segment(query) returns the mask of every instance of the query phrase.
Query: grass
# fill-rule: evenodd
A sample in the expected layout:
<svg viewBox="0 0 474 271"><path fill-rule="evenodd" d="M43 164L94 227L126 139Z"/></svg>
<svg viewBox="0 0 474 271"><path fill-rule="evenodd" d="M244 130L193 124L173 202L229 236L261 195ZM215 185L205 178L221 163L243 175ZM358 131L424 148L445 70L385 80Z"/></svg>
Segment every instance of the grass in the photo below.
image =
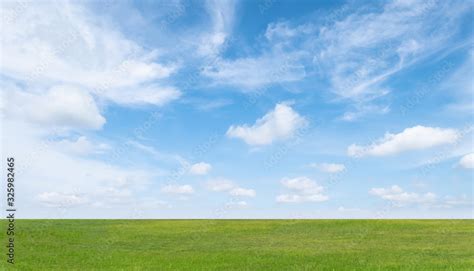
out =
<svg viewBox="0 0 474 271"><path fill-rule="evenodd" d="M15 269L6 263L6 249L3 245L1 270L182 270L369 270L474 270L474 220L16 220ZM6 221L2 220L2 227L6 230Z"/></svg>

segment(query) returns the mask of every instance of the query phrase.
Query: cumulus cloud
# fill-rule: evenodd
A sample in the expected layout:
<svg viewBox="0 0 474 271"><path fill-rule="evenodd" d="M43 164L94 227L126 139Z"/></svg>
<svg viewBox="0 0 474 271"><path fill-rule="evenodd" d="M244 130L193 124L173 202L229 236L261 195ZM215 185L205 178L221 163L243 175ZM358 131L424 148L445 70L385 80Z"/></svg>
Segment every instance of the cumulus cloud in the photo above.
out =
<svg viewBox="0 0 474 271"><path fill-rule="evenodd" d="M434 193L428 192L424 194L420 194L412 192L407 192L397 185L394 185L388 188L372 188L369 192L370 194L392 202L397 205L420 204L431 204L436 202L437 197Z"/></svg>
<svg viewBox="0 0 474 271"><path fill-rule="evenodd" d="M212 168L213 167L209 164L204 162L201 162L191 165L190 169L190 173L194 175L207 175Z"/></svg>
<svg viewBox="0 0 474 271"><path fill-rule="evenodd" d="M226 133L229 138L240 138L250 145L267 145L279 140L287 139L293 136L297 130L306 126L308 122L305 118L301 116L288 105L283 103L278 103L273 110L269 112L261 118L257 120L255 124L251 126L246 125L236 126L232 125Z"/></svg>
<svg viewBox="0 0 474 271"><path fill-rule="evenodd" d="M66 85L59 85L53 87L43 94L31 93L23 91L13 91L6 93L2 93L4 97L11 106L3 108L5 115L14 118L44 125L48 127L60 127L86 129L100 129L106 122L105 118L101 115L100 111L93 98L89 93L79 88Z"/></svg>
<svg viewBox="0 0 474 271"><path fill-rule="evenodd" d="M194 192L194 190L192 186L190 185L167 185L161 188L161 190L162 192L170 194L193 194Z"/></svg>
<svg viewBox="0 0 474 271"><path fill-rule="evenodd" d="M309 165L312 166L310 167L316 168L324 172L331 173L338 173L344 171L346 168L344 164L330 163L322 163L320 164L314 163Z"/></svg>
<svg viewBox="0 0 474 271"><path fill-rule="evenodd" d="M460 160L459 163L463 168L469 169L473 169L474 167L474 153L464 155Z"/></svg>
<svg viewBox="0 0 474 271"><path fill-rule="evenodd" d="M314 181L307 177L302 176L290 179L286 178L281 180L281 184L286 188L291 191L291 193L285 194L281 194L276 197L276 201L282 203L291 203L314 202L319 202L326 201L330 198L327 195L323 194L324 188L320 186Z"/></svg>
<svg viewBox="0 0 474 271"><path fill-rule="evenodd" d="M238 185L231 181L223 178L219 178L212 180L208 181L205 185L207 189L212 191L219 192L225 192L232 196L241 197L255 197L256 195L256 191L252 189L248 189L240 187Z"/></svg>
<svg viewBox="0 0 474 271"><path fill-rule="evenodd" d="M407 128L403 131L401 133L395 134L388 133L382 138L375 143L367 146L361 146L354 144L350 145L347 150L347 154L352 157L373 156L382 156L391 155L406 151L425 149L445 144L454 144L459 137L457 130L453 129L446 129L434 127L416 126L415 127Z"/></svg>

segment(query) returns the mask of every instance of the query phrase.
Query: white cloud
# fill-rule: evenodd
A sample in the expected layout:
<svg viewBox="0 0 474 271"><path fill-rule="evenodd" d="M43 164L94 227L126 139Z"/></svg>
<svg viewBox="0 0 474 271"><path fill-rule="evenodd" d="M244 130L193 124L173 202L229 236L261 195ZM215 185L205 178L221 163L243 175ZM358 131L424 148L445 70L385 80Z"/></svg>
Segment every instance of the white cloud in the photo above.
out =
<svg viewBox="0 0 474 271"><path fill-rule="evenodd" d="M118 91L108 91L102 92L106 97L119 104L124 105L139 105L150 104L154 105L161 106L179 98L182 94L179 90L174 87L165 87L155 84L144 87L132 88L125 88Z"/></svg>
<svg viewBox="0 0 474 271"><path fill-rule="evenodd" d="M2 59L0 66L2 79L0 85L2 97L2 125L6 131L2 136L6 150L22 162L18 167L18 173L25 182L18 186L23 192L18 201L19 207L30 212L24 216L54 216L51 210L45 210L39 202L52 206L67 203L76 203L83 194L88 201L70 216L107 216L107 213L96 214L89 206L101 206L119 211L117 216L124 217L124 210L135 202L141 202L139 196L143 189L148 188L152 179L163 174L158 167L143 169L147 166L126 164L123 153L116 152L120 165L98 159L87 160L85 154L103 152L109 145L94 142L92 135L85 137L85 129L94 130L102 129L106 121L102 113L104 105L110 102L126 105L138 105L145 104L162 105L178 98L181 93L175 87L168 85L168 79L180 67L172 60L163 63L162 56L172 59L158 48L151 50L142 46L119 31L118 22L109 21L110 17L93 13L88 4L83 2L30 2L25 3L25 9L16 14L17 2L2 3L2 23L0 44ZM55 165L54 171L50 171L51 165Z"/></svg>
<svg viewBox="0 0 474 271"><path fill-rule="evenodd" d="M349 111L345 112L340 118L341 120L350 122L358 119L366 115L371 114L386 114L391 111L390 106L386 105L384 105L378 106L380 105L366 104L357 103L352 106L354 108Z"/></svg>
<svg viewBox="0 0 474 271"><path fill-rule="evenodd" d="M92 129L99 129L104 125L106 121L90 94L78 88L65 85L60 85L53 87L43 94L31 93L24 91L15 90L5 91L2 94L10 106L3 108L4 114L7 116L51 127L81 128Z"/></svg>
<svg viewBox="0 0 474 271"><path fill-rule="evenodd" d="M344 171L346 168L344 164L330 163L324 163L318 164L314 163L309 165L312 166L310 167L316 168L324 172L331 173L336 173Z"/></svg>
<svg viewBox="0 0 474 271"><path fill-rule="evenodd" d="M207 0L205 3L205 7L207 11L210 16L211 22L211 27L210 31L206 33L200 38L200 42L198 48L198 52L202 55L206 56L207 55L215 56L219 53L221 48L225 42L232 30L234 19L235 8L236 2L231 0Z"/></svg>
<svg viewBox="0 0 474 271"><path fill-rule="evenodd" d="M369 190L369 194L376 196L384 200L392 202L390 204L397 207L401 207L413 205L418 205L427 206L431 208L450 208L457 207L461 208L465 207L469 207L473 205L473 200L465 195L457 196L458 197L451 196L447 196L440 198L435 194L431 192L421 193L409 192L405 191L397 185L392 186L387 188L373 188Z"/></svg>
<svg viewBox="0 0 474 271"><path fill-rule="evenodd" d="M318 194L312 195L289 194L282 194L277 196L276 201L282 203L292 203L313 202L321 202L329 200L328 196Z"/></svg>
<svg viewBox="0 0 474 271"><path fill-rule="evenodd" d="M363 211L359 208L349 208L342 206L340 206L336 209L340 212L358 212Z"/></svg>
<svg viewBox="0 0 474 271"><path fill-rule="evenodd" d="M434 127L416 126L415 127L407 128L400 133L396 134L387 133L382 139L378 140L378 142L368 146L361 146L353 144L348 147L347 152L348 155L353 157L372 156L382 156L391 155L406 151L415 150L419 150L434 147L439 145L455 143L459 136L457 130L451 129L446 129Z"/></svg>
<svg viewBox="0 0 474 271"><path fill-rule="evenodd" d="M273 83L292 82L302 80L306 75L305 67L298 63L299 55L276 53L270 53L254 58L242 58L234 60L224 60L220 59L211 65L206 67L201 74L212 79L216 83L226 85L232 85L241 88L253 90Z"/></svg>
<svg viewBox="0 0 474 271"><path fill-rule="evenodd" d="M412 192L407 192L397 185L394 185L388 188L373 188L368 192L373 195L381 198L385 200L388 200L400 206L410 204L433 204L437 200L437 196L434 193L428 192L424 194L420 194Z"/></svg>
<svg viewBox="0 0 474 271"><path fill-rule="evenodd" d="M43 192L37 196L38 200L42 203L49 207L71 207L81 205L87 203L88 200L82 195L74 194L63 193L53 192Z"/></svg>
<svg viewBox="0 0 474 271"><path fill-rule="evenodd" d="M292 190L300 191L303 193L318 193L322 192L323 188L322 187L317 185L314 181L306 177L295 177L297 178L289 179L284 179L280 182L286 187Z"/></svg>
<svg viewBox="0 0 474 271"><path fill-rule="evenodd" d="M152 61L155 53L146 51L133 41L126 38L119 32L100 22L82 6L77 3L36 3L30 2L24 12L13 21L11 26L2 30L2 50L5 57L1 64L4 72L14 77L20 77L25 79L42 80L48 79L57 81L84 84L90 87L99 87L99 85L108 83L111 87L130 86L147 80L161 78L169 76L173 69L161 65ZM120 67L127 76L114 76L115 69ZM14 3L6 6L6 12L12 12L15 7ZM34 43L24 41L33 37ZM46 15L38 19L41 14Z"/></svg>
<svg viewBox="0 0 474 271"><path fill-rule="evenodd" d="M316 60L322 71L330 77L333 90L339 96L362 102L385 95L391 91L382 84L391 76L421 59L443 48L449 47L450 39L456 32L463 14L469 9L469 5L459 3L432 1L426 2L417 2L410 5L399 5L394 2L388 2L379 9L373 9L368 12L355 12L344 18L335 20L327 26L320 29L320 33L314 41L320 43L322 48L316 55Z"/></svg>
<svg viewBox="0 0 474 271"><path fill-rule="evenodd" d="M3 151L14 154L16 159L22 162L17 164L16 173L23 181L17 184L22 193L18 195L17 204L23 211L21 217L61 217L65 215L69 217L90 217L91 206L100 205L105 208L116 208L116 210L127 208L128 204L134 200L144 188L148 187L152 179L161 174L157 167L152 171L134 168L127 165L116 166L97 159L89 160L84 158L80 150L74 150L77 146L72 147L76 141L72 140L65 140L57 141L51 134L45 134L43 129L39 127L35 129L30 125L24 123L2 119L2 124L6 131L19 131L18 133L6 132L2 134L2 140L4 140ZM101 144L93 144L92 150L99 148ZM99 213L96 217L107 217L105 213ZM72 212L69 207L77 207ZM60 209L53 207L61 207L61 212L55 211ZM51 171L51 165L54 165L54 171ZM117 217L125 217L123 213ZM63 149L67 145L70 149ZM82 140L78 140L80 146ZM44 208L44 206L53 208Z"/></svg>
<svg viewBox="0 0 474 271"><path fill-rule="evenodd" d="M251 126L246 125L238 126L231 126L226 133L228 137L235 138L240 138L250 145L267 145L279 140L287 139L293 136L297 130L306 126L308 122L305 118L301 116L288 105L283 103L278 103L274 109L261 118L257 120L255 124Z"/></svg>
<svg viewBox="0 0 474 271"><path fill-rule="evenodd" d="M256 195L256 194L255 190L251 189L247 189L238 187L239 188L234 188L229 191L229 194L233 196L240 196L251 197L255 197Z"/></svg>
<svg viewBox="0 0 474 271"><path fill-rule="evenodd" d="M194 175L204 175L208 174L212 167L210 164L203 162L198 162L200 163L193 164L190 168L190 173Z"/></svg>
<svg viewBox="0 0 474 271"><path fill-rule="evenodd" d="M276 197L276 202L287 203L317 202L327 201L329 198L328 196L323 194L324 188L320 186L314 181L308 178L309 177L298 177L291 179L286 178L281 180L281 184L288 189L293 192L290 194L281 194Z"/></svg>
<svg viewBox="0 0 474 271"><path fill-rule="evenodd" d="M309 25L304 25L304 24L299 26L293 27L286 21L281 21L268 24L265 34L266 39L270 41L275 41L275 40L279 41L284 40L295 37L302 34L306 34L312 31L311 26Z"/></svg>
<svg viewBox="0 0 474 271"><path fill-rule="evenodd" d="M212 83L236 86L244 91L260 89L273 83L300 82L315 75L328 79L328 89L339 97L353 102L354 109L345 113L342 119L351 121L370 113L385 114L391 109L387 103L375 104L374 100L390 93L392 89L386 84L387 80L401 71L438 52L450 50L458 45L453 39L470 7L468 3L431 1L427 2L417 2L410 5L400 5L393 1L380 4L377 9L361 5L344 5L345 12L329 14L326 22L322 25L313 23L309 20L298 25L290 21L271 22L259 42L259 53L232 59L219 58L201 71L203 75L212 79Z"/></svg>
<svg viewBox="0 0 474 271"><path fill-rule="evenodd" d="M474 167L474 153L464 155L460 160L459 163L462 167L469 169L473 169Z"/></svg>
<svg viewBox="0 0 474 271"><path fill-rule="evenodd" d="M273 83L299 81L307 78L306 71L312 72L316 70L322 77L329 78L330 90L338 96L356 101L360 105L365 105L371 100L388 94L392 90L384 85L385 81L393 75L429 55L450 47L451 38L459 27L459 22L471 7L465 3L447 3L435 1L414 3L408 6L399 5L389 1L374 9L359 5L359 10L349 5L344 6L349 12L344 12L346 16L329 16L328 20L323 26L305 22L299 25L286 21L273 22L268 25L263 40L260 44L262 53L255 56L227 60L221 59L203 71L204 75L209 77L218 83L232 85L247 89L254 89ZM367 113L365 109L345 117L354 118Z"/></svg>
<svg viewBox="0 0 474 271"><path fill-rule="evenodd" d="M193 194L194 192L194 190L192 186L190 185L167 185L161 188L161 190L162 192L172 194Z"/></svg>
<svg viewBox="0 0 474 271"><path fill-rule="evenodd" d="M77 140L71 140L65 139L60 141L56 143L56 146L61 150L78 154L88 154L92 152L94 148L92 143L84 136L80 136L82 137L77 138Z"/></svg>
<svg viewBox="0 0 474 271"><path fill-rule="evenodd" d="M458 197L450 196L446 196L441 204L440 203L441 207L445 207L450 208L460 206L472 206L474 203L472 197L470 198L464 194L465 195L457 196Z"/></svg>
<svg viewBox="0 0 474 271"><path fill-rule="evenodd" d="M93 153L102 153L105 151L110 149L110 146L104 143L97 144L92 142L85 136L79 136L76 140L64 139L54 144L59 150L72 153L74 154L85 155Z"/></svg>
<svg viewBox="0 0 474 271"><path fill-rule="evenodd" d="M226 179L220 178L212 180L211 180L206 183L206 186L209 190L218 192L227 191L235 187L235 184L231 181Z"/></svg>
<svg viewBox="0 0 474 271"><path fill-rule="evenodd" d="M256 191L252 189L248 189L240 187L238 185L231 181L223 178L216 178L218 179L211 180L207 182L205 186L209 190L217 192L227 192L229 195L239 197L255 197L256 195Z"/></svg>
<svg viewBox="0 0 474 271"><path fill-rule="evenodd" d="M226 203L226 207L231 208L245 208L249 206L249 204L245 201L232 201L228 203Z"/></svg>
<svg viewBox="0 0 474 271"><path fill-rule="evenodd" d="M306 68L302 60L311 56L304 50L285 50L286 44L297 33L302 34L304 26L293 29L283 22L281 23L272 23L268 25L265 35L266 41L262 44L267 45L261 54L233 59L226 59L220 56L217 57L202 70L202 75L212 79L213 84L225 85L229 85L237 87L245 92L256 90L263 91L265 87L275 83L297 82L303 79L307 76Z"/></svg>
<svg viewBox="0 0 474 271"><path fill-rule="evenodd" d="M158 63L157 58L162 53L158 50L148 50L126 37L102 17L97 17L80 2L46 2L40 3L28 2L27 7L13 20L5 21L9 14L15 13L16 3L11 2L1 6L6 15L1 21L9 26L2 28L1 50L2 58L0 65L3 74L11 78L33 85L48 85L67 84L80 86L86 90L100 97L118 103L129 104L136 103L140 104L147 103L161 105L179 97L179 91L172 87L158 85L157 80L167 78L176 71L177 67L174 63Z"/></svg>

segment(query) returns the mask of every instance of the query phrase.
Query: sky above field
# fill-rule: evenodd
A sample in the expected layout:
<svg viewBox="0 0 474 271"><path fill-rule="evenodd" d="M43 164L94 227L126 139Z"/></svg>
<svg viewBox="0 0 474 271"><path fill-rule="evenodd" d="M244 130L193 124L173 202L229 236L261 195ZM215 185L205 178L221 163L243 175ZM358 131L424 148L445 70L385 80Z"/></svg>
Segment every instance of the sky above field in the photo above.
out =
<svg viewBox="0 0 474 271"><path fill-rule="evenodd" d="M26 218L423 218L473 218L474 143L473 138L473 1L301 1L268 0L246 1L108 1L2 1L0 78L1 90L2 171L6 177L6 157L14 157L17 215Z"/></svg>

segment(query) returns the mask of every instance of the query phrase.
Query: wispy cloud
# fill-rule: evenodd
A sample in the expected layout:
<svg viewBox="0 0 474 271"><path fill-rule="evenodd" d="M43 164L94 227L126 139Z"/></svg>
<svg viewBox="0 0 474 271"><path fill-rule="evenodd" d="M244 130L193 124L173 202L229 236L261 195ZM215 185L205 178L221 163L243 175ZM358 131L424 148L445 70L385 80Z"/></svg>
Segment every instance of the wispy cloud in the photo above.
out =
<svg viewBox="0 0 474 271"><path fill-rule="evenodd" d="M211 22L210 31L203 34L200 40L198 51L200 54L206 56L211 55L215 56L219 54L222 47L231 34L234 22L236 1L232 0L206 0L205 5L206 9L210 17Z"/></svg>
<svg viewBox="0 0 474 271"><path fill-rule="evenodd" d="M160 79L167 78L178 69L175 63L161 63L157 60L158 51L146 49L133 40L127 38L118 30L100 21L87 9L79 3L65 2L44 2L38 3L28 2L27 7L18 18L10 22L10 27L3 28L1 44L3 57L1 63L2 73L14 79L19 80L31 85L52 86L60 84L80 86L83 90L105 99L121 104L148 103L160 105L179 97L179 91L172 86L166 86L164 82L158 83ZM7 14L15 11L15 5L13 1L2 6Z"/></svg>
<svg viewBox="0 0 474 271"><path fill-rule="evenodd" d="M232 85L238 87L244 88L244 90L251 91L262 87L263 86L275 83L291 82L298 81L304 78L306 74L305 68L302 64L298 63L299 56L295 54L285 54L273 52L254 58L245 58L234 60L220 60L215 62L212 66L207 66L203 71L203 75L212 79L215 84Z"/></svg>
<svg viewBox="0 0 474 271"><path fill-rule="evenodd" d="M391 1L380 7L368 12L357 12L320 30L320 35L316 40L323 44L315 59L328 73L334 92L342 97L361 101L370 100L387 94L391 89L382 84L394 74L423 58L443 48L447 48L450 39L456 32L459 21L469 8L467 5L458 2L454 3L441 2L437 1L417 2L406 4L399 1Z"/></svg>

